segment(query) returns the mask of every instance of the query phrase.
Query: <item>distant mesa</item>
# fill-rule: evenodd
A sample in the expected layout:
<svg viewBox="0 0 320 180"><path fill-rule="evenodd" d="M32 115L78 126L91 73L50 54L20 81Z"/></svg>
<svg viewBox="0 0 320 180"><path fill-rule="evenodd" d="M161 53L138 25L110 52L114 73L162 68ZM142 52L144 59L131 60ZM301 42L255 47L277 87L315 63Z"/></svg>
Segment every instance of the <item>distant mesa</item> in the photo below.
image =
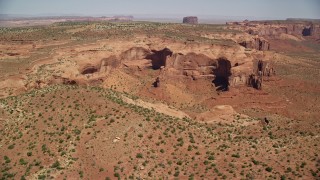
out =
<svg viewBox="0 0 320 180"><path fill-rule="evenodd" d="M189 17L184 17L183 19L183 23L190 24L198 24L198 18L195 16L187 16Z"/></svg>

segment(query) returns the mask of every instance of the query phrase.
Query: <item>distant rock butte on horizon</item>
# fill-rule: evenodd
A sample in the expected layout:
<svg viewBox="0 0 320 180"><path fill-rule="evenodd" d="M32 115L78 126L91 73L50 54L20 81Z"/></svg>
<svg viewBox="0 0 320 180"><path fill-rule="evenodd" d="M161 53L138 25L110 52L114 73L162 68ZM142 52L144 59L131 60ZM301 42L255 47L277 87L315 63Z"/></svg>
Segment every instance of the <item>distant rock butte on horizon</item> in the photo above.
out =
<svg viewBox="0 0 320 180"><path fill-rule="evenodd" d="M184 17L183 19L183 23L190 24L198 24L198 18L195 16L187 16L189 17Z"/></svg>

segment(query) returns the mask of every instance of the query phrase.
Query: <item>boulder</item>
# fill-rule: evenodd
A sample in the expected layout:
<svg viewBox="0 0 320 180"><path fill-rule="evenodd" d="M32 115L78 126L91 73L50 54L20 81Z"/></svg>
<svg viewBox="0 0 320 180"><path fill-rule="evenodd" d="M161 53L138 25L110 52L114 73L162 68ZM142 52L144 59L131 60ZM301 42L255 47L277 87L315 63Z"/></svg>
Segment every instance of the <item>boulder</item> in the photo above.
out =
<svg viewBox="0 0 320 180"><path fill-rule="evenodd" d="M157 88L158 87L160 87L160 78L158 76L153 84L153 86Z"/></svg>

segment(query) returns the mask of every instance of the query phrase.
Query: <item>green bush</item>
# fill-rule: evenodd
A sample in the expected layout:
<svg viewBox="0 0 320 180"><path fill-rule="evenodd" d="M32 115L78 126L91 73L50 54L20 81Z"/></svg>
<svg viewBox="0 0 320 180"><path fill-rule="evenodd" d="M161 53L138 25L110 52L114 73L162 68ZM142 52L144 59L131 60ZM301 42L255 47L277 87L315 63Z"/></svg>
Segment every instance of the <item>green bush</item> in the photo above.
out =
<svg viewBox="0 0 320 180"><path fill-rule="evenodd" d="M12 144L8 146L8 149L13 149L15 146L15 144Z"/></svg>
<svg viewBox="0 0 320 180"><path fill-rule="evenodd" d="M207 158L210 160L214 160L215 159L213 155L211 155Z"/></svg>
<svg viewBox="0 0 320 180"><path fill-rule="evenodd" d="M269 172L271 172L273 169L271 167L267 167L265 170Z"/></svg>
<svg viewBox="0 0 320 180"><path fill-rule="evenodd" d="M51 168L61 169L59 161L56 161L56 162L52 164Z"/></svg>
<svg viewBox="0 0 320 180"><path fill-rule="evenodd" d="M21 165L25 165L29 163L26 161L25 161L22 157L19 161L20 166Z"/></svg>
<svg viewBox="0 0 320 180"><path fill-rule="evenodd" d="M232 157L239 158L240 158L240 156L237 152L237 154L232 154Z"/></svg>
<svg viewBox="0 0 320 180"><path fill-rule="evenodd" d="M142 153L137 153L136 158L143 158L143 157Z"/></svg>

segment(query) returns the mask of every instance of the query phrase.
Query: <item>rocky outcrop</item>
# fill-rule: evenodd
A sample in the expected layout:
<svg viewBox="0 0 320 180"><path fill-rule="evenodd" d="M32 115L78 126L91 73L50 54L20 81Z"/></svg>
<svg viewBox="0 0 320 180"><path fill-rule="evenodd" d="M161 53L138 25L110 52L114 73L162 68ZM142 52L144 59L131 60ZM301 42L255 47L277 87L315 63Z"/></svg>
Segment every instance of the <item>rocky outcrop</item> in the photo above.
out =
<svg viewBox="0 0 320 180"><path fill-rule="evenodd" d="M170 67L174 67L175 69L184 70L195 70L201 67L211 66L215 66L216 65L216 61L213 59L203 54L199 54L192 52L189 53L185 55L180 53L179 54L175 54L174 59L168 63L169 68Z"/></svg>
<svg viewBox="0 0 320 180"><path fill-rule="evenodd" d="M261 70L262 76L270 76L275 75L275 71L273 66L269 61L259 60L254 60L253 62L253 66L252 68L254 73L257 75L259 74L259 70L260 72Z"/></svg>
<svg viewBox="0 0 320 180"><path fill-rule="evenodd" d="M189 17L184 17L183 19L183 23L190 24L198 24L198 18L195 16L187 16Z"/></svg>
<svg viewBox="0 0 320 180"><path fill-rule="evenodd" d="M78 85L78 82L76 80L65 77L55 75L54 74L50 80L49 79L47 83L50 84L58 84L73 85Z"/></svg>
<svg viewBox="0 0 320 180"><path fill-rule="evenodd" d="M96 72L98 72L98 68L95 66L91 65L87 65L82 69L81 74L85 75L86 74L92 74Z"/></svg>
<svg viewBox="0 0 320 180"><path fill-rule="evenodd" d="M265 51L270 50L270 43L266 40L262 38L257 37L253 38L253 39L249 41L245 41L238 43L242 46L246 48L254 49L262 51Z"/></svg>
<svg viewBox="0 0 320 180"><path fill-rule="evenodd" d="M100 68L99 72L105 73L106 71L107 73L112 69L110 68L115 68L119 66L120 65L120 61L115 57L117 56L111 56L107 58L104 58L102 59L100 64Z"/></svg>
<svg viewBox="0 0 320 180"><path fill-rule="evenodd" d="M173 52L169 49L168 48L164 48L164 49L159 51L155 50L152 50L152 54L147 55L145 58L146 59L150 59L152 64L152 68L155 69L159 69L163 66L166 66L167 62L167 58L168 56L172 56Z"/></svg>
<svg viewBox="0 0 320 180"><path fill-rule="evenodd" d="M317 34L317 29L315 25L311 24L310 26L306 26L302 31L302 35L305 36L313 36Z"/></svg>
<svg viewBox="0 0 320 180"><path fill-rule="evenodd" d="M319 35L320 33L319 29L320 29L319 25L317 28L316 26L312 24L311 27L311 36Z"/></svg>
<svg viewBox="0 0 320 180"><path fill-rule="evenodd" d="M247 83L248 81L248 86L251 87L255 88L256 89L261 90L262 88L262 78L256 75L252 74L250 75L249 75L248 79Z"/></svg>
<svg viewBox="0 0 320 180"><path fill-rule="evenodd" d="M160 87L160 78L158 76L153 84L153 86L157 88L158 87Z"/></svg>
<svg viewBox="0 0 320 180"><path fill-rule="evenodd" d="M288 28L286 27L267 27L262 29L261 29L258 31L256 31L250 34L252 34L262 36L272 36L281 35L279 34L283 33L287 34L288 32Z"/></svg>
<svg viewBox="0 0 320 180"><path fill-rule="evenodd" d="M216 86L217 90L226 91L229 89L231 72L231 62L227 58L221 57L217 59L213 59L203 54L199 54L192 52L185 55L183 54L173 54L168 60L166 68L169 73L166 75L190 77L194 80L201 79L207 79L211 81Z"/></svg>
<svg viewBox="0 0 320 180"><path fill-rule="evenodd" d="M143 59L148 55L150 54L150 51L142 47L133 47L129 49L120 54L120 59L123 60L136 60Z"/></svg>
<svg viewBox="0 0 320 180"><path fill-rule="evenodd" d="M215 76L215 80L214 78L213 82L217 88L217 90L226 91L230 90L229 89L230 84L229 79L230 81L229 77L232 75L231 70L231 65L230 61L226 58L224 57L222 57L217 59L217 67L218 68L214 69L213 73Z"/></svg>
<svg viewBox="0 0 320 180"><path fill-rule="evenodd" d="M172 57L168 58L167 66L166 67L170 69L171 76L172 75L182 75L186 76L191 77L195 79L206 77L213 77L213 69L215 69L217 65L217 61L203 54L197 54L192 52L187 54L186 55L178 53L179 54L173 54Z"/></svg>
<svg viewBox="0 0 320 180"><path fill-rule="evenodd" d="M60 77L56 77L51 81L61 84L79 84L85 82L85 84L98 85L104 82L105 78L111 73L113 69L122 67L130 70L137 67L141 72L144 68L138 68L143 67L150 68L151 63L152 68L156 70L160 69L158 79L157 77L153 83L153 87L160 87L160 80L162 84L168 77L181 78L186 78L200 81L205 80L212 82L218 91L225 91L229 90L229 87L234 87L238 85L244 85L249 73L243 72L239 73L239 68L240 64L236 62L233 67L229 59L222 57L216 59L210 57L205 54L190 52L186 54L178 53L173 53L168 47L161 50L151 50L140 47L132 47L116 56L114 55L100 60L100 63L92 64L87 64L80 66L79 72L86 77L81 76L75 79L67 79ZM259 50L269 50L269 45L264 39L256 37L244 44L248 48L255 48ZM231 71L232 67L237 68L237 71Z"/></svg>
<svg viewBox="0 0 320 180"><path fill-rule="evenodd" d="M244 70L244 72L233 74L231 74L233 75L229 77L230 86L233 87L239 86L241 85L245 85L247 83L248 73L250 72L245 72Z"/></svg>
<svg viewBox="0 0 320 180"><path fill-rule="evenodd" d="M240 28L245 31L249 34L253 35L264 36L275 38L279 38L281 34L287 34L297 36L309 36L316 37L320 36L319 27L320 29L320 24L316 22L306 21L283 21L279 22L275 21L250 21L246 23L244 22L229 22L225 24L232 26L236 28Z"/></svg>

